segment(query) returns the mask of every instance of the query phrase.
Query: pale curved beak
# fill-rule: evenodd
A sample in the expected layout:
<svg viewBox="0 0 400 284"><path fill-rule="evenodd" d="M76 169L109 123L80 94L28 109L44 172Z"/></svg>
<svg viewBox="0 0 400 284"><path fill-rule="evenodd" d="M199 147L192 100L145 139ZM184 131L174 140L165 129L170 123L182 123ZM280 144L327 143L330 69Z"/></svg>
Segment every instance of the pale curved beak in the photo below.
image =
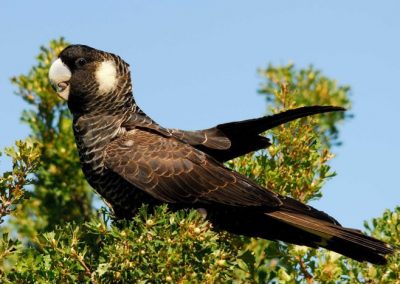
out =
<svg viewBox="0 0 400 284"><path fill-rule="evenodd" d="M70 86L69 82L71 78L72 74L69 68L64 64L60 58L56 60L55 60L51 66L49 70L49 79L51 84L57 93L62 99L67 100L68 100L70 90Z"/></svg>

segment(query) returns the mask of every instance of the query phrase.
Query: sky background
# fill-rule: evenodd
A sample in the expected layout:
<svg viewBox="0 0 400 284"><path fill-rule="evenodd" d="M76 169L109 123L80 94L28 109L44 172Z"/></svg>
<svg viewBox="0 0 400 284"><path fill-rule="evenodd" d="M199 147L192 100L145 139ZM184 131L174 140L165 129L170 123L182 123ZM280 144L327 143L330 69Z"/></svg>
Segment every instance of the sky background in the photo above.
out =
<svg viewBox="0 0 400 284"><path fill-rule="evenodd" d="M268 63L285 64L292 61L300 68L312 64L326 75L352 87L353 112L356 117L340 127L343 146L333 150L338 154L331 164L338 175L325 185L323 198L311 204L337 218L344 225L362 229L364 219L380 216L385 209L400 205L399 182L400 140L398 111L400 103L399 85L400 77L400 1L394 1L164 1L56 1L27 1L1 0L0 9L0 149L28 136L29 128L18 121L26 104L13 93L17 90L10 83L10 77L26 73L34 63L40 46L47 44L49 40L63 36L71 43L81 43L118 54L131 64L136 100L143 110L163 126L186 129L208 128L219 123L256 117L266 113L265 99L256 92L263 79L256 72L257 68L267 67ZM0 172L10 168L10 161L0 157Z"/></svg>

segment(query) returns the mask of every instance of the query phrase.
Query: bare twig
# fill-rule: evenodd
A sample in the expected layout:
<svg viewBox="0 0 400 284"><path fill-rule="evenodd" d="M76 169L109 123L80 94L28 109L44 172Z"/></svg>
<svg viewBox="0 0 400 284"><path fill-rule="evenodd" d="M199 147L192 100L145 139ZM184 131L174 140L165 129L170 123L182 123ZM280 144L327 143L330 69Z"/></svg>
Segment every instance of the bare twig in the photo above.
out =
<svg viewBox="0 0 400 284"><path fill-rule="evenodd" d="M95 278L90 269L84 261L82 256L81 256L74 250L72 250L72 255L81 265L84 268L85 272L86 275L91 278L92 282L92 283L97 284L97 282Z"/></svg>
<svg viewBox="0 0 400 284"><path fill-rule="evenodd" d="M313 277L307 270L307 268L303 260L299 255L298 257L296 257L299 262L301 270L304 276L307 283L308 284L313 284Z"/></svg>

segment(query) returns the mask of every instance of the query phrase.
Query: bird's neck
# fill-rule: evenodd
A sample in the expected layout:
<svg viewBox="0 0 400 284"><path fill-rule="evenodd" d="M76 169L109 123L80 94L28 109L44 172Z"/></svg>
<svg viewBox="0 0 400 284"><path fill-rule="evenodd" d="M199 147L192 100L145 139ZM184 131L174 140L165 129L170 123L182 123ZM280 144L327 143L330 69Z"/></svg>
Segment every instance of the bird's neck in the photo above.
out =
<svg viewBox="0 0 400 284"><path fill-rule="evenodd" d="M105 148L110 142L121 134L122 130L121 126L125 119L124 114L116 115L106 115L86 114L74 118L73 123L73 127L75 139L79 154L82 168L84 173L92 184L91 178L101 174L104 170L104 163L103 161Z"/></svg>
<svg viewBox="0 0 400 284"><path fill-rule="evenodd" d="M109 96L104 96L96 94L83 94L75 93L71 95L68 101L68 106L75 119L76 118L83 116L110 115L122 115L126 113L137 112L142 112L136 103L132 96L132 92L128 92L111 97Z"/></svg>

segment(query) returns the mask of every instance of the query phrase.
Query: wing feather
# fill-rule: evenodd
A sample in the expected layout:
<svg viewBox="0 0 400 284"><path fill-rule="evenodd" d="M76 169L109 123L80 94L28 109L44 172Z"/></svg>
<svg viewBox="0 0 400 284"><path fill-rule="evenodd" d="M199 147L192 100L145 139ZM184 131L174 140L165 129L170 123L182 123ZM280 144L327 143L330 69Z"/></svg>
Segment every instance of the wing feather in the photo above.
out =
<svg viewBox="0 0 400 284"><path fill-rule="evenodd" d="M106 149L105 162L106 167L112 170L134 185L161 201L173 203L219 203L234 206L254 206L271 209L281 205L281 201L278 195L260 186L237 173L228 169L211 157L195 148L178 140L174 137L166 137L153 132L142 129L137 129L128 132L108 145Z"/></svg>

